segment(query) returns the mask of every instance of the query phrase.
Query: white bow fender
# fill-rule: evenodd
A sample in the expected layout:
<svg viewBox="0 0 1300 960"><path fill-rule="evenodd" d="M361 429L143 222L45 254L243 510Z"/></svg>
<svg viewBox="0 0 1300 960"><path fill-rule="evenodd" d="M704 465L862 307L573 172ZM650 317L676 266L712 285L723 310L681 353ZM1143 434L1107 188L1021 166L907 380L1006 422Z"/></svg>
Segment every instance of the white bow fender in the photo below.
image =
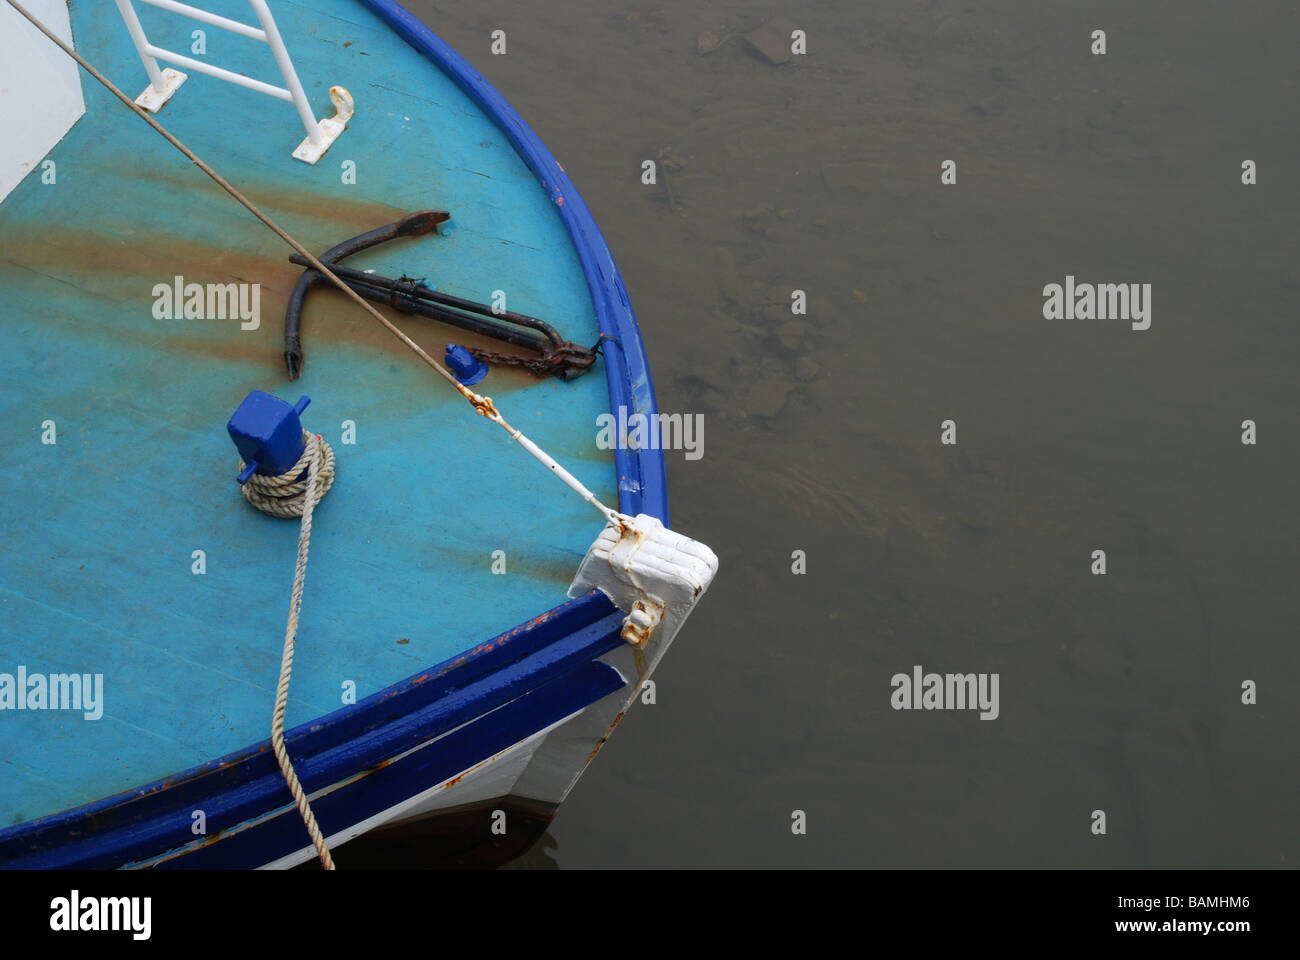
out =
<svg viewBox="0 0 1300 960"><path fill-rule="evenodd" d="M595 588L606 594L618 608L628 613L621 636L635 648L642 649L657 632L666 647L712 581L719 562L710 547L667 528L655 517L639 513L635 518L620 514L620 523L609 523L590 547L567 594L570 598L585 595Z"/></svg>

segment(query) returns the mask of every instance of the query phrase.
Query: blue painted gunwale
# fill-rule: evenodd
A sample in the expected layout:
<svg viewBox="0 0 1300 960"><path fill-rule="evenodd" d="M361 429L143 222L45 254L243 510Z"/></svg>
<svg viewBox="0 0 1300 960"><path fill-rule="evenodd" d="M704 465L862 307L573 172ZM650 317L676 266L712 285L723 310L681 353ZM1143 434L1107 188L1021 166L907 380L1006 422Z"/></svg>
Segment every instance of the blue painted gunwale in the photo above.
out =
<svg viewBox="0 0 1300 960"><path fill-rule="evenodd" d="M287 732L289 751L309 792L370 773L323 798L315 809L327 833L352 825L463 770L625 685L615 670L591 661L618 645L621 616L604 595L594 594L562 604L517 628L349 706ZM301 848L305 836L296 817L277 816L224 838L220 832L291 807L291 800L270 752L267 740L227 756L114 796L0 830L0 866L15 867L117 866L179 848L192 841L191 814L200 801L208 816L209 842L168 865L253 867ZM610 408L652 414L657 410L653 384L636 320L612 254L575 187L548 149L502 96L455 51L400 5L389 0L357 0L448 76L497 124L557 205L584 270L601 332L613 339L604 346ZM624 513L648 513L668 522L665 466L661 451L616 450L620 508ZM405 759L386 765L382 762L476 717L478 721Z"/></svg>

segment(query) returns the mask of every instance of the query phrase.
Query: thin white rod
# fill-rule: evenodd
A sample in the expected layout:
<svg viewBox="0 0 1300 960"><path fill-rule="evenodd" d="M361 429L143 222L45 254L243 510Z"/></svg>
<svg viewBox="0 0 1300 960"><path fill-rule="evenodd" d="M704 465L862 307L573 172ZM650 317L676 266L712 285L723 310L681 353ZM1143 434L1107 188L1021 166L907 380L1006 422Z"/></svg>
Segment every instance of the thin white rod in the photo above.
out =
<svg viewBox="0 0 1300 960"><path fill-rule="evenodd" d="M292 101L292 96L289 90L271 85L259 80L237 73L160 48L147 44L144 50L153 57L191 69L286 101Z"/></svg>
<svg viewBox="0 0 1300 960"><path fill-rule="evenodd" d="M165 82L155 59L146 52L149 44L133 6L130 0L116 0L118 6L129 33L150 79L150 83L156 92L161 93L165 90Z"/></svg>
<svg viewBox="0 0 1300 960"><path fill-rule="evenodd" d="M275 21L268 8L265 0L249 0L266 34L266 40L274 55L310 140L314 144L320 144L323 139L319 124L313 113L284 44Z"/></svg>
<svg viewBox="0 0 1300 960"><path fill-rule="evenodd" d="M520 431L499 420L500 424L506 427L516 441L557 476L563 482L582 497L586 502L593 505L605 515L608 520L617 524L619 522L617 513L601 503L592 492L535 443Z"/></svg>
<svg viewBox="0 0 1300 960"><path fill-rule="evenodd" d="M141 2L244 36L263 42L268 42L265 31L249 25L173 0L141 0Z"/></svg>

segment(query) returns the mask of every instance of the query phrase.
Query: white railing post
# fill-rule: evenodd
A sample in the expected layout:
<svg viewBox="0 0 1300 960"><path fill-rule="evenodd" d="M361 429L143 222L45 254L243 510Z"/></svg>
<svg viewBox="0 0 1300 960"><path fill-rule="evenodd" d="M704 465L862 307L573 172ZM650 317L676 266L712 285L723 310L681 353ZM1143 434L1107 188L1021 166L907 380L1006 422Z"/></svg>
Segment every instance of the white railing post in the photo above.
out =
<svg viewBox="0 0 1300 960"><path fill-rule="evenodd" d="M249 0L266 36L266 41L271 49L310 139L313 144L320 144L322 137L319 125L309 104L278 29L265 0Z"/></svg>
<svg viewBox="0 0 1300 960"><path fill-rule="evenodd" d="M171 68L159 70L159 59L293 103L308 135L293 153L294 157L314 164L342 132L353 113L353 101L345 88L335 86L330 88L330 97L336 109L336 116L318 121L315 117L266 0L248 0L261 29L173 0L139 0L144 3L268 44L285 83L285 87L278 87L217 66L157 47L150 43L134 9L133 0L116 0L127 29L150 78L150 86L136 100L137 104L153 113L161 108L187 78L186 74Z"/></svg>
<svg viewBox="0 0 1300 960"><path fill-rule="evenodd" d="M143 29L132 5L130 0L115 0L133 42L149 76L151 85L157 93L163 93L166 85L156 59L148 55L145 50L148 45Z"/></svg>

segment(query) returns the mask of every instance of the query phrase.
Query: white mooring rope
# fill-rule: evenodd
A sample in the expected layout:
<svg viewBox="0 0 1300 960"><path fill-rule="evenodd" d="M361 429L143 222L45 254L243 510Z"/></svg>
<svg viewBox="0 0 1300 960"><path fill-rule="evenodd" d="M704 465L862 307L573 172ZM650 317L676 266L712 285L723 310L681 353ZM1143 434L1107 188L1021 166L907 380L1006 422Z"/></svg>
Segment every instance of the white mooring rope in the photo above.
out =
<svg viewBox="0 0 1300 960"><path fill-rule="evenodd" d="M335 870L331 855L285 747L284 722L308 557L314 508L330 489L334 479L334 454L329 444L320 437L303 430L304 451L295 465L281 475L253 474L241 488L247 501L262 512L279 517L302 516L296 564L273 714L271 740L275 756L323 866L327 870ZM241 460L239 465L241 472L246 464ZM298 480L305 470L306 480Z"/></svg>

